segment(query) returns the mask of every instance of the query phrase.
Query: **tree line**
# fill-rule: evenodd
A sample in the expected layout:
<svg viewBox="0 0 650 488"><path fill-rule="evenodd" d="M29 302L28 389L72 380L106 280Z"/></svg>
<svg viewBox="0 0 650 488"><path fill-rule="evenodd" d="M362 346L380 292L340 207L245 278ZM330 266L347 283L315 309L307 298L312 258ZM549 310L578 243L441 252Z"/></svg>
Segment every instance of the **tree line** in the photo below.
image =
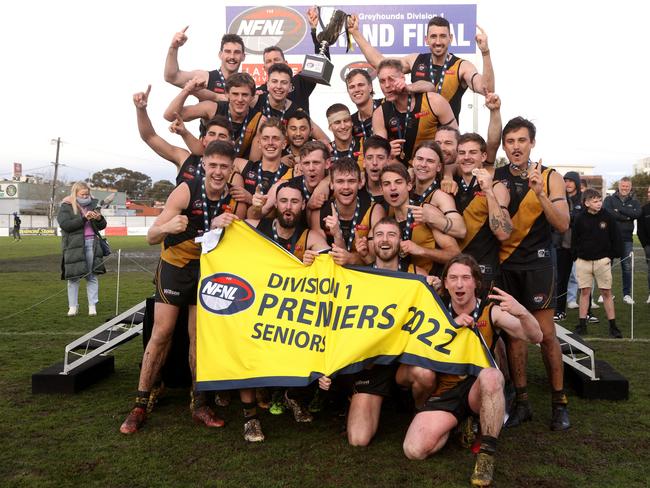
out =
<svg viewBox="0 0 650 488"><path fill-rule="evenodd" d="M92 187L111 188L126 193L129 200L165 201L175 186L173 183L168 180L160 180L152 183L152 178L143 173L122 167L109 168L93 173L91 177L86 180Z"/></svg>

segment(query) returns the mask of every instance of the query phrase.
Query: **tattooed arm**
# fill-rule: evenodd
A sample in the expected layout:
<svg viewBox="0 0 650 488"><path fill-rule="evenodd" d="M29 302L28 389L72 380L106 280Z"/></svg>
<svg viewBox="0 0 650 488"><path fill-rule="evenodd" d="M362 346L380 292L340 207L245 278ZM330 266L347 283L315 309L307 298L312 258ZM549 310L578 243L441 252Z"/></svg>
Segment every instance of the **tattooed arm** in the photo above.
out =
<svg viewBox="0 0 650 488"><path fill-rule="evenodd" d="M509 193L506 187L500 182L494 183L490 174L486 169L480 169L476 175L482 190L486 197L488 205L489 221L490 229L500 242L508 239L512 231L512 224L507 207L509 203Z"/></svg>

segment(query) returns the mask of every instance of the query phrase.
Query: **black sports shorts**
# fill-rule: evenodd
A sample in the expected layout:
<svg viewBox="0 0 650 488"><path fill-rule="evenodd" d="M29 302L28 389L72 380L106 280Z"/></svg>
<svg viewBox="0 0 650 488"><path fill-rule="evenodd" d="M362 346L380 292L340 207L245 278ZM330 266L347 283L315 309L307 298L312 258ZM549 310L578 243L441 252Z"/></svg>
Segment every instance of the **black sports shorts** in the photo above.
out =
<svg viewBox="0 0 650 488"><path fill-rule="evenodd" d="M476 376L469 376L451 389L446 391L440 396L432 396L426 401L420 411L445 411L454 415L459 423L473 413L469 405L468 398L470 390L476 380Z"/></svg>
<svg viewBox="0 0 650 488"><path fill-rule="evenodd" d="M361 393L371 394L386 397L392 394L395 383L395 375L397 368L396 364L388 365L374 365L370 368L351 375L340 375L339 380L344 387L351 390L352 394Z"/></svg>
<svg viewBox="0 0 650 488"><path fill-rule="evenodd" d="M510 294L526 308L530 311L549 309L554 309L556 305L555 288L555 269L552 265L548 267L528 270L512 269L501 268L501 279L505 291Z"/></svg>
<svg viewBox="0 0 650 488"><path fill-rule="evenodd" d="M178 306L187 305L196 305L198 283L200 276L199 260L190 261L185 267L178 267L166 262L161 259L157 271L155 301L159 303L164 303Z"/></svg>

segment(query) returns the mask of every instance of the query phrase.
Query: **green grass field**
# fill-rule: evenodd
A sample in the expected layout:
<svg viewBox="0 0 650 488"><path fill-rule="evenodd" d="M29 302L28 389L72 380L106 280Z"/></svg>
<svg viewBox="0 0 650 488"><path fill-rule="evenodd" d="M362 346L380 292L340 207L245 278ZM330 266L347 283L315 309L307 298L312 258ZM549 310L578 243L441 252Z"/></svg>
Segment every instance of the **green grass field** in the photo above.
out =
<svg viewBox="0 0 650 488"><path fill-rule="evenodd" d="M59 279L60 239L29 236L19 243L0 237L0 294L3 314L0 320L0 435L1 443L0 486L50 487L85 486L135 487L164 486L266 487L355 487L466 486L474 463L472 454L452 439L441 453L423 462L407 461L400 446L410 417L389 405L384 409L378 435L368 448L349 448L342 430L343 419L326 413L310 424L296 424L287 416L261 415L267 441L260 445L248 445L243 441L240 409L237 403L219 411L228 422L223 429L209 430L191 423L186 390L168 390L141 433L127 438L117 431L133 400L142 348L139 338L115 350L116 374L76 395L31 395L31 374L63 359L64 345L93 328L115 311L116 253L107 262L109 272L100 278L99 318L82 315L68 319L65 283ZM608 340L603 309L596 310L602 324L589 327L598 358L606 360L630 380L630 400L623 402L581 400L569 388L572 429L564 433L549 432L550 408L545 375L538 349L531 346L529 377L531 401L535 411L534 420L514 430L504 431L500 438L496 476L497 486L589 487L646 487L650 476L650 387L647 380L650 350L645 264L638 258L636 271L635 342ZM151 295L157 249L148 247L143 238L110 238L113 249L123 248L119 309L124 310ZM618 324L627 339L630 335L630 308L620 301L620 270L614 272ZM565 325L574 328L577 313L571 310ZM80 305L85 301L85 288L81 286Z"/></svg>

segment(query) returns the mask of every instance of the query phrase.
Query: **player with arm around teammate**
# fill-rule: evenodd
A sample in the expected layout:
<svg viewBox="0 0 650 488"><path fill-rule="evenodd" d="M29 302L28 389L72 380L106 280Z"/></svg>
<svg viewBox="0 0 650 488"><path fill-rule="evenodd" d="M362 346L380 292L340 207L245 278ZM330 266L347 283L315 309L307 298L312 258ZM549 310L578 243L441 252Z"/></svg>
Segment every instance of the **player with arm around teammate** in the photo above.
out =
<svg viewBox="0 0 650 488"><path fill-rule="evenodd" d="M351 399L347 416L347 435L349 444L353 446L367 446L377 432L383 399L391 395L395 381L395 375L398 364L376 365L369 366L357 373L349 375L341 375L337 379L351 391ZM403 262L399 258L401 235L400 225L391 217L384 217L376 223L373 229L373 237L370 243L374 248L375 260L370 266L376 269L395 272L402 271L426 275L426 271L411 264L406 267L402 267ZM331 386L331 378L323 376L319 380L319 386L326 391ZM427 276L427 282L431 285L439 285L439 280L433 276ZM368 245L367 240L364 245Z"/></svg>

